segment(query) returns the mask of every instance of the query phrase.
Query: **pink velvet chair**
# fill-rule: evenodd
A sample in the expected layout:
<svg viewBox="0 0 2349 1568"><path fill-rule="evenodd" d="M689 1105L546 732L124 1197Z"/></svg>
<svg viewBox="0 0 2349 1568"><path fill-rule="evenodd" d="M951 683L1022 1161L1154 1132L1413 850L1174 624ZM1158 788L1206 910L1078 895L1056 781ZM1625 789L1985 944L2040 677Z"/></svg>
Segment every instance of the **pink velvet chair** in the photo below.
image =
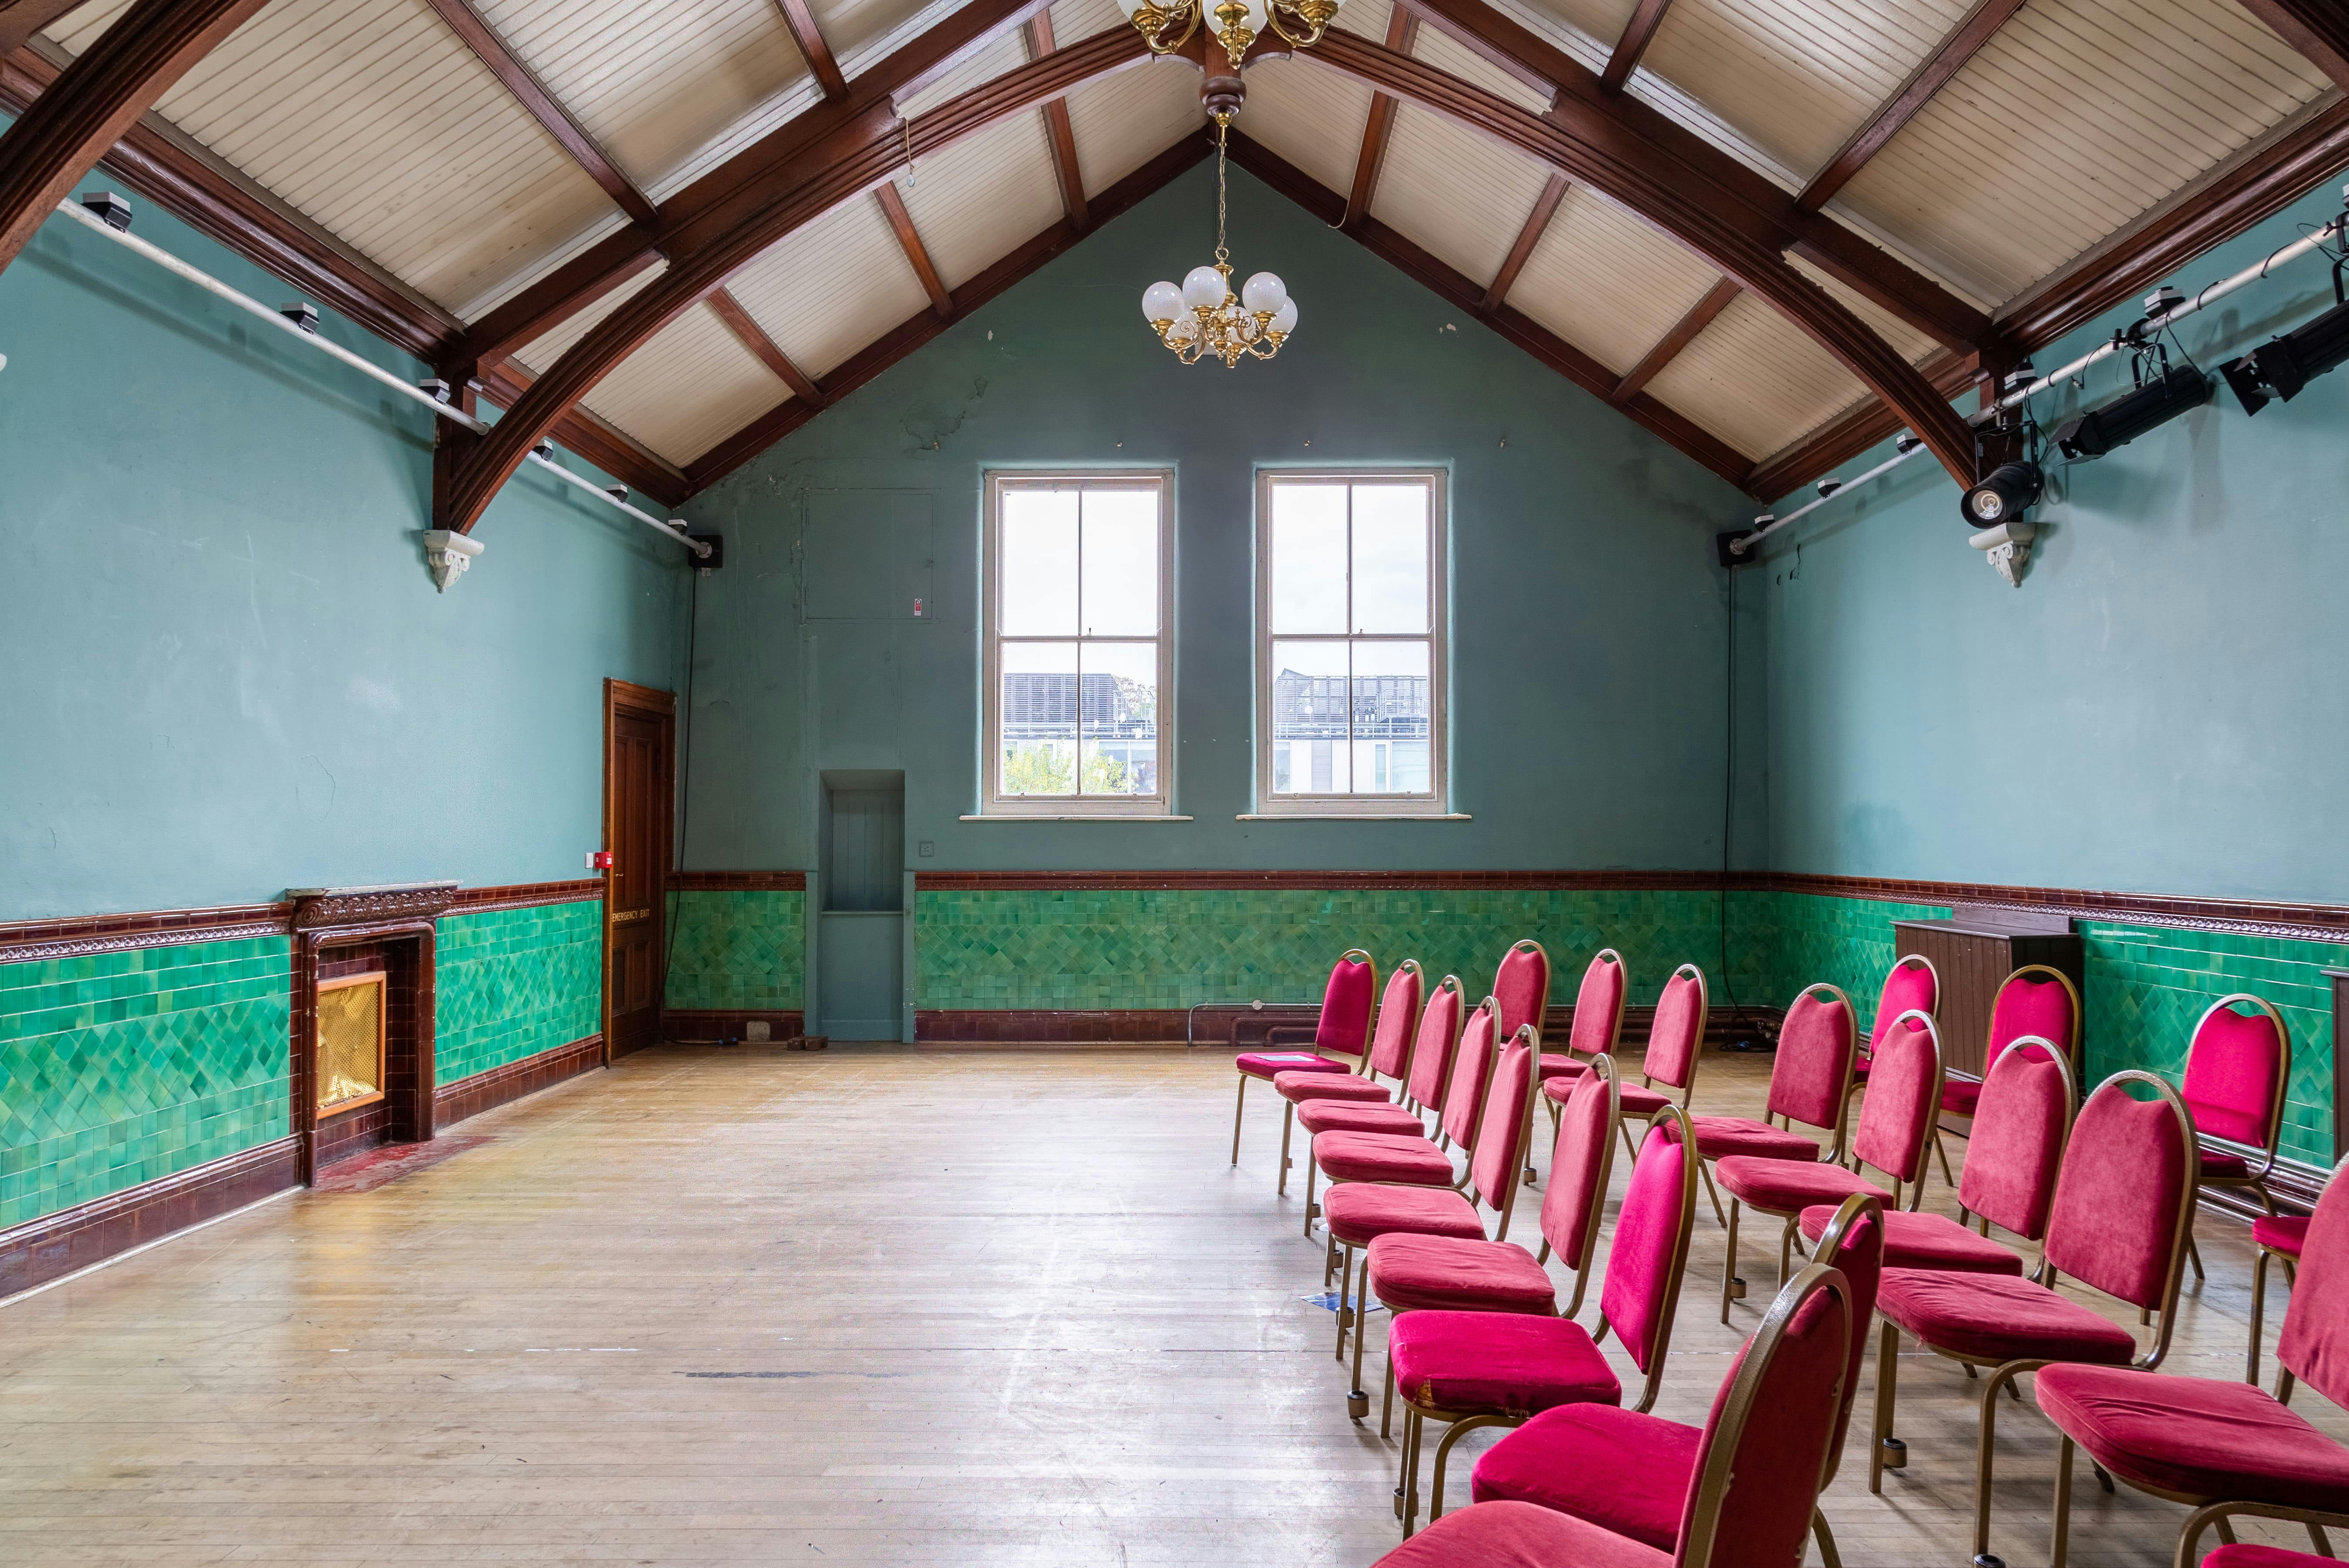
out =
<svg viewBox="0 0 2349 1568"><path fill-rule="evenodd" d="M1333 1130L1374 1132L1420 1136L1433 1135L1423 1116L1444 1104L1460 1037L1468 1011L1459 979L1448 975L1430 993L1421 1011L1400 1104L1313 1099L1297 1102L1298 1120L1309 1135ZM1309 1144L1309 1183L1312 1174Z"/></svg>
<svg viewBox="0 0 2349 1568"><path fill-rule="evenodd" d="M1575 1274L1568 1315L1579 1310L1610 1180L1617 1087L1611 1061L1602 1057L1584 1078L1554 1145L1552 1174L1539 1213L1540 1250L1533 1258L1537 1269L1553 1249ZM1486 1239L1475 1208L1456 1193L1357 1183L1333 1189L1327 1206L1330 1234L1346 1248L1341 1281L1352 1280L1354 1253L1392 1234L1438 1235L1481 1243ZM1357 1332L1348 1412L1357 1419L1368 1415L1368 1398L1361 1382L1363 1336ZM1512 1255L1525 1249L1506 1240L1511 1201L1477 1186L1479 1192L1502 1218L1494 1244ZM1382 1416L1382 1436L1392 1423L1392 1381L1389 1381L1389 1407ZM1356 1285L1353 1299L1368 1303L1367 1279ZM1498 1097L1514 1088L1496 1079L1493 1093ZM1487 1119L1506 1112L1497 1102L1486 1111Z"/></svg>
<svg viewBox="0 0 2349 1568"><path fill-rule="evenodd" d="M1384 1105L1391 1103L1395 1090L1379 1080L1382 1075L1399 1087L1405 1081L1416 1023L1421 1010L1423 971L1416 959L1406 959L1391 975L1381 1001L1362 1072L1332 1072L1318 1069L1289 1069L1274 1075L1272 1085L1284 1102L1283 1149L1288 1149L1291 1119L1298 1105L1312 1099ZM1277 1194L1284 1194L1288 1161L1284 1157L1277 1183Z"/></svg>
<svg viewBox="0 0 2349 1568"><path fill-rule="evenodd" d="M2033 1243L2044 1236L2076 1097L2068 1060L2051 1045L2024 1037L1992 1064L1976 1105L1971 1147L1958 1183L1961 1212L1980 1221L1980 1234L1958 1220L1929 1212L1892 1212L1885 1214L1885 1267L2023 1274L2023 1256L1988 1236L1992 1222ZM1803 1211L1798 1225L1806 1239L1817 1240L1836 1211L1820 1205Z"/></svg>
<svg viewBox="0 0 2349 1568"><path fill-rule="evenodd" d="M2075 1126L2058 1178L2039 1272L2031 1279L1982 1273L1887 1269L1876 1305L1885 1323L1878 1341L1875 1440L1871 1449L1870 1491L1880 1491L1882 1470L1905 1466L1907 1450L1893 1435L1898 1345L1904 1329L1930 1352L1983 1371L1977 1458L1974 1551L1978 1564L1987 1554L1996 1398L2025 1372L2037 1372L2041 1390L2058 1362L2150 1369L2167 1357L2199 1167L2193 1119L2176 1090L2150 1073L2130 1069L2112 1076L2089 1098ZM2057 1271L2160 1319L2155 1344L2141 1353L2131 1331L2054 1289ZM2150 1088L2156 1098L2142 1102L2129 1096L2129 1085Z"/></svg>
<svg viewBox="0 0 2349 1568"><path fill-rule="evenodd" d="M1825 1478L1846 1382L1848 1342L1861 1326L1852 1307L1851 1286L1837 1271L1813 1264L1785 1287L1724 1380L1699 1439L1670 1549L1659 1549L1569 1514L1516 1501L1483 1501L1440 1520L1380 1560L1380 1568L1793 1568L1799 1564Z"/></svg>
<svg viewBox="0 0 2349 1568"><path fill-rule="evenodd" d="M1621 1022L1628 991L1628 974L1619 954L1607 947L1592 956L1580 981L1565 1051L1546 1058L1542 1073L1546 1079L1578 1077L1595 1055L1613 1056L1619 1051Z"/></svg>
<svg viewBox="0 0 2349 1568"><path fill-rule="evenodd" d="M1679 1107L1684 1113L1692 1109L1693 1080L1707 1025L1709 1007L1706 984L1699 966L1684 963L1670 976L1656 1004L1640 1066L1641 1082L1621 1087L1622 1134L1627 1150L1632 1149L1630 1123L1649 1120L1665 1105L1676 1103L1655 1086L1680 1091ZM1571 1081L1551 1077L1542 1086L1555 1119L1575 1087Z"/></svg>
<svg viewBox="0 0 2349 1568"><path fill-rule="evenodd" d="M1826 1159L1834 1163L1842 1160L1856 1040L1856 1018L1847 995L1830 984L1816 983L1802 990L1786 1010L1773 1066L1764 1120L1740 1117L1696 1116L1691 1119L1699 1151L1705 1163L1733 1155L1814 1162L1823 1158L1816 1140L1791 1130L1795 1120L1830 1131L1834 1140Z"/></svg>
<svg viewBox="0 0 2349 1568"><path fill-rule="evenodd" d="M1316 1171L1333 1183L1368 1181L1406 1186L1462 1189L1470 1179L1470 1171L1454 1171L1451 1157L1419 1127L1415 1131L1388 1132L1332 1130L1313 1134L1309 1181ZM1498 1054L1497 1005L1489 995L1471 1015L1463 1027L1440 1122L1453 1142L1468 1152L1472 1169ZM1306 1227L1308 1235L1320 1212L1309 1184Z"/></svg>
<svg viewBox="0 0 2349 1568"><path fill-rule="evenodd" d="M1920 1012L1930 1018L1937 1017L1939 996L1938 973L1929 959L1915 954L1899 956L1890 969L1881 985L1868 1041L1862 1047L1853 1068L1856 1084L1865 1085L1871 1076L1874 1056L1894 1021L1909 1011Z"/></svg>
<svg viewBox="0 0 2349 1568"><path fill-rule="evenodd" d="M1401 1501L1405 1535L1415 1528L1420 1458L1427 1420L1449 1425L1437 1449L1431 1492L1431 1519L1443 1514L1445 1469L1452 1447L1467 1431L1491 1425L1518 1425L1542 1411L1568 1406L1621 1404L1623 1389L1598 1344L1611 1329L1645 1380L1635 1409L1649 1410L1660 1391L1692 1225L1697 1182L1684 1140L1685 1125L1676 1109L1666 1109L1650 1132L1623 1198L1601 1287L1599 1326L1595 1335L1572 1320L1580 1295L1559 1315L1546 1273L1521 1250L1384 1237L1369 1250L1370 1285L1394 1313L1389 1334L1389 1381L1405 1405Z"/></svg>
<svg viewBox="0 0 2349 1568"><path fill-rule="evenodd" d="M1545 1410L1485 1452L1473 1472L1472 1495L1475 1501L1520 1501L1566 1513L1661 1551L1673 1549L1682 1504L1694 1476L1703 1429L1612 1405L1578 1404ZM1884 1212L1878 1198L1857 1193L1842 1202L1821 1234L1815 1261L1843 1273L1852 1290L1853 1333L1827 1463L1828 1480L1838 1467L1867 1343L1866 1333L1883 1263ZM1826 1568L1838 1568L1833 1536L1820 1517L1813 1522Z"/></svg>
<svg viewBox="0 0 2349 1568"><path fill-rule="evenodd" d="M2062 1435L2054 1503L2053 1563L2061 1568L2065 1561L2074 1449L2085 1449L2100 1471L2139 1491L2194 1507L2180 1537L2178 1562L2189 1564L2201 1530L2215 1522L2227 1539L2226 1517L2247 1513L2302 1522L2329 1558L2323 1527L2349 1524L2349 1450L2254 1385L2214 1378L2160 1377L2122 1367L2068 1365L2044 1367L2036 1377L2036 1403ZM2335 1405L2349 1405L2349 1200L2335 1179L2320 1199L2306 1234L2297 1282L2278 1343L2279 1396L2288 1395L2293 1378L2305 1381Z"/></svg>
<svg viewBox="0 0 2349 1568"><path fill-rule="evenodd" d="M1988 1074L2008 1049L2027 1038L2034 1041L2033 1049L2044 1051L2052 1045L2064 1058L2077 1082L2082 1009L2077 991L2067 975L2046 965L2026 965L2008 975L1995 993L1985 1042L1983 1078L1952 1076L1945 1081L1942 1099L1943 1115L1972 1119ZM1945 1152L1941 1156L1945 1178L1950 1172Z"/></svg>
<svg viewBox="0 0 2349 1568"><path fill-rule="evenodd" d="M2288 1283L2296 1283L2296 1268L2303 1253L2311 1219L2288 1216L2263 1216L2253 1221L2252 1235L2256 1249L2249 1329L2249 1346L2245 1381L2256 1386L2259 1382L2268 1266L2271 1257L2282 1261Z"/></svg>
<svg viewBox="0 0 2349 1568"><path fill-rule="evenodd" d="M1552 965L1540 942L1526 937L1513 943L1497 967L1491 994L1499 1004L1502 1038L1513 1038L1518 1027L1529 1024L1538 1030L1544 1028Z"/></svg>
<svg viewBox="0 0 2349 1568"><path fill-rule="evenodd" d="M1378 982L1375 962L1367 951L1353 948L1341 954L1330 972L1317 1024L1313 1050L1240 1053L1234 1061L1238 1076L1231 1164L1237 1164L1247 1084L1252 1078L1268 1082L1284 1070L1307 1070L1344 1073L1366 1067ZM1285 1140L1281 1162L1284 1178L1288 1161ZM1349 1055L1358 1059L1350 1064L1340 1057ZM1284 1140L1288 1127L1284 1119Z"/></svg>
<svg viewBox="0 0 2349 1568"><path fill-rule="evenodd" d="M1903 1014L1878 1036L1878 1062L1853 1140L1853 1171L1830 1163L1738 1155L1720 1159L1713 1172L1719 1186L1730 1194L1721 1317L1727 1324L1731 1301L1742 1295L1743 1281L1737 1278L1737 1240L1741 1206L1782 1220L1779 1282L1786 1280L1798 1219L1806 1207L1835 1204L1854 1194L1875 1197L1888 1211L1899 1208L1902 1185L1909 1184L1909 1209L1915 1212L1920 1199L1940 1099L1941 1067L1937 1030L1930 1016L1914 1010ZM1892 1190L1889 1194L1857 1172L1862 1165L1872 1165L1890 1178Z"/></svg>
<svg viewBox="0 0 2349 1568"><path fill-rule="evenodd" d="M2248 1189L2270 1216L2277 1212L2265 1182L2277 1160L2292 1049L2288 1027L2277 1008L2259 996L2240 993L2220 997L2205 1011L2191 1035L2181 1089L2200 1139L2221 1145L2201 1150L2201 1181L2204 1186ZM2199 1280L2203 1268L2189 1234L2189 1257Z"/></svg>

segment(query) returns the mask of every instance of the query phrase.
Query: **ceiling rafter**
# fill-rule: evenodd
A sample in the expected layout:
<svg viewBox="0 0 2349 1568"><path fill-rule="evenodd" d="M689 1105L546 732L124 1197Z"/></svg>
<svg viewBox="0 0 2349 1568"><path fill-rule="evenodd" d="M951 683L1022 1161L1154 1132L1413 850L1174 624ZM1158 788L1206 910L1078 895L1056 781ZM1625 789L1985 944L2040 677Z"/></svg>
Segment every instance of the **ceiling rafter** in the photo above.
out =
<svg viewBox="0 0 2349 1568"><path fill-rule="evenodd" d="M1796 199L1798 208L1817 212L1956 76L2023 5L2026 0L1977 0L1972 8L1813 177Z"/></svg>
<svg viewBox="0 0 2349 1568"><path fill-rule="evenodd" d="M1071 114L1065 97L1049 101L1042 109L1054 172L1067 221L1081 232L1092 226ZM1023 29L1028 56L1031 63L1054 52L1057 47L1049 10L1030 20Z"/></svg>
<svg viewBox="0 0 2349 1568"><path fill-rule="evenodd" d="M1732 279L1719 279L1702 299L1678 320L1671 330L1621 378L1609 396L1609 400L1619 404L1640 394L1658 374L1692 343L1744 290Z"/></svg>
<svg viewBox="0 0 2349 1568"><path fill-rule="evenodd" d="M878 187L874 195L899 245L937 314L945 317L954 315L954 299L920 235L893 179Z"/></svg>
<svg viewBox="0 0 2349 1568"><path fill-rule="evenodd" d="M426 0L432 8L527 113L543 129L635 223L649 226L657 222L657 212L650 201L592 136L474 8L470 0Z"/></svg>
<svg viewBox="0 0 2349 1568"><path fill-rule="evenodd" d="M1619 91L1629 80L1661 24L1671 0L1640 0L1599 79L1609 90Z"/></svg>
<svg viewBox="0 0 2349 1568"><path fill-rule="evenodd" d="M2337 0L2239 0L2247 10L2330 77L2335 85L2349 92L2349 8Z"/></svg>
<svg viewBox="0 0 2349 1568"><path fill-rule="evenodd" d="M768 335L728 288L721 287L711 292L709 303L720 321L745 348L753 354L790 388L793 397L821 408L827 400L815 381L802 371Z"/></svg>
<svg viewBox="0 0 2349 1568"><path fill-rule="evenodd" d="M1562 174L1551 173L1511 248L1483 295L1482 309L1488 313L1500 307L1534 253L1568 189L1568 182Z"/></svg>
<svg viewBox="0 0 2349 1568"><path fill-rule="evenodd" d="M823 36L808 0L777 0L778 8L802 57L806 59L826 100L837 100L846 97L850 88L830 45Z"/></svg>
<svg viewBox="0 0 2349 1568"><path fill-rule="evenodd" d="M83 4L87 0L0 0L0 58L29 42L33 37Z"/></svg>
<svg viewBox="0 0 2349 1568"><path fill-rule="evenodd" d="M1849 310L1787 263L1787 249L1811 250L1813 225L1832 230L1825 219L1795 211L1785 195L1709 146L1686 138L1704 157L1673 156L1672 138L1649 132L1628 111L1653 112L1623 95L1604 94L1590 73L1560 56L1560 93L1548 116L1537 116L1442 71L1348 34L1334 32L1324 36L1309 57L1440 113L1542 162L1619 201L1764 299L1904 416L1947 470L1972 483L1975 459L1973 432L1909 361ZM1485 17L1498 27L1516 27L1474 0L1417 0Z"/></svg>
<svg viewBox="0 0 2349 1568"><path fill-rule="evenodd" d="M1373 94L1340 226L1351 227L1369 216L1400 105L1393 96L1381 92ZM1415 41L1418 21L1404 6L1395 5L1391 12L1385 40L1388 48L1408 56Z"/></svg>

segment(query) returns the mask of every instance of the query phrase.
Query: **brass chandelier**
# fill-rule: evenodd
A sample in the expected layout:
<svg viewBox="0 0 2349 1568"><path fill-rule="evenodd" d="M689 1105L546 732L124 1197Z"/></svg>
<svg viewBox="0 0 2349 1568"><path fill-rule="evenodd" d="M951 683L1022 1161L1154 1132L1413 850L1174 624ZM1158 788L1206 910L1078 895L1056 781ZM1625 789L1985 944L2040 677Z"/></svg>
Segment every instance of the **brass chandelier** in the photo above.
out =
<svg viewBox="0 0 2349 1568"><path fill-rule="evenodd" d="M1180 287L1167 280L1152 284L1143 296L1143 313L1161 340L1186 366L1214 356L1230 369L1245 358L1271 359L1295 328L1299 314L1280 277L1268 271L1249 275L1236 300L1228 284L1232 273L1226 239L1226 148L1230 115L1218 113L1216 119L1217 239L1214 263L1191 269Z"/></svg>
<svg viewBox="0 0 2349 1568"><path fill-rule="evenodd" d="M1238 70L1248 49L1268 29L1294 46L1304 47L1318 42L1340 7L1340 0L1222 0L1212 8L1214 36L1222 44L1233 70ZM1164 55L1178 52L1195 36L1209 9L1209 0L1174 0L1170 5L1145 0L1130 18L1154 53Z"/></svg>

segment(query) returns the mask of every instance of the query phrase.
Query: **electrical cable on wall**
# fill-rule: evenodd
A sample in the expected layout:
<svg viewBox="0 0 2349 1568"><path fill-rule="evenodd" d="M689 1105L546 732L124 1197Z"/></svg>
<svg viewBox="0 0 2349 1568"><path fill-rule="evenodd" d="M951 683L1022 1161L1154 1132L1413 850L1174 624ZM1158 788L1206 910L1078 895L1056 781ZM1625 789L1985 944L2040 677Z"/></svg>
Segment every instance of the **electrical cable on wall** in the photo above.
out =
<svg viewBox="0 0 2349 1568"><path fill-rule="evenodd" d="M1737 574L1733 572L1729 575L1725 655L1725 752L1723 824L1722 876L1718 897L1720 934L1720 966L1723 993L1749 1041L1732 1048L1760 1048L1761 1032L1736 995L1730 965L1727 897L1731 868L1731 834L1735 790L1736 707L1734 642L1735 588Z"/></svg>
<svg viewBox="0 0 2349 1568"><path fill-rule="evenodd" d="M684 736L677 786L679 817L677 846L673 857L672 874L682 874L689 834L691 757L694 727L693 706L698 643L698 591L701 572L688 573L688 639L687 679L685 684ZM667 889L667 947L661 978L664 1006L677 939L679 889Z"/></svg>

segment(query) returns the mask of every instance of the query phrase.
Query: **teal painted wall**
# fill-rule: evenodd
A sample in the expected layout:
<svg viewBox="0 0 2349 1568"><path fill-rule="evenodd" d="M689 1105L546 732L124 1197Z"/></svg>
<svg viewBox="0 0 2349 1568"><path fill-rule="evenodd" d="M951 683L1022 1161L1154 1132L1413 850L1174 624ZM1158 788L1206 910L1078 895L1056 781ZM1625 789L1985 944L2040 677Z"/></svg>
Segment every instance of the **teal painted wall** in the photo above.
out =
<svg viewBox="0 0 2349 1568"><path fill-rule="evenodd" d="M586 901L444 916L435 923L435 1083L445 1085L594 1035L601 1027L602 903Z"/></svg>
<svg viewBox="0 0 2349 1568"><path fill-rule="evenodd" d="M432 416L65 219L53 218L0 279L0 661L14 673L0 705L0 921L271 900L287 887L453 877L478 886L574 878L600 838L601 679L678 685L687 579L678 553L628 520L532 470L511 481L475 531L487 551L445 595L425 568ZM267 302L288 288L136 198L135 232ZM429 372L330 315L320 332L408 378Z"/></svg>
<svg viewBox="0 0 2349 1568"><path fill-rule="evenodd" d="M790 890L681 891L669 895L674 923L666 990L667 1005L672 1008L730 1011L789 1011L804 1006L805 938L805 893Z"/></svg>

